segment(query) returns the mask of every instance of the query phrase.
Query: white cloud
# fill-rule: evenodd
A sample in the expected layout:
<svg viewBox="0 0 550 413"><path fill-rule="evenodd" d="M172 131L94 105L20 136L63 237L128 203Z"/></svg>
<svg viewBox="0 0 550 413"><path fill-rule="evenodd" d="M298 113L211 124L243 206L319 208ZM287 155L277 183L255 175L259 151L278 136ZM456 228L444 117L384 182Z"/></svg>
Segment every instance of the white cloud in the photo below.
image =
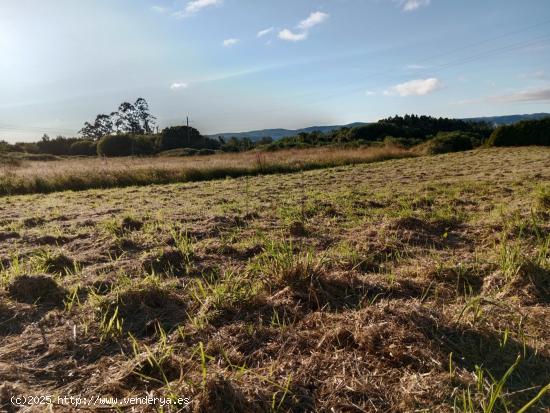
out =
<svg viewBox="0 0 550 413"><path fill-rule="evenodd" d="M220 5L222 4L222 0L191 0L187 5L185 9L186 12L190 14L196 13L203 9L208 7Z"/></svg>
<svg viewBox="0 0 550 413"><path fill-rule="evenodd" d="M162 14L163 13L164 13L168 10L164 7L158 6L153 6L152 8L151 6L151 11Z"/></svg>
<svg viewBox="0 0 550 413"><path fill-rule="evenodd" d="M431 0L394 0L398 2L402 10L407 12L409 11L413 11L417 9L422 7L429 6L431 2Z"/></svg>
<svg viewBox="0 0 550 413"><path fill-rule="evenodd" d="M224 47L230 47L234 45L235 45L240 42L240 40L235 38L228 38L230 39L226 39L222 42Z"/></svg>
<svg viewBox="0 0 550 413"><path fill-rule="evenodd" d="M274 28L272 27L259 31L257 34L257 37L260 38L272 32L273 32Z"/></svg>
<svg viewBox="0 0 550 413"><path fill-rule="evenodd" d="M421 96L426 95L435 91L441 88L442 86L441 82L436 78L429 78L427 79L418 79L407 82L400 84L394 86L384 92L385 95L398 95L403 97L410 96Z"/></svg>
<svg viewBox="0 0 550 413"><path fill-rule="evenodd" d="M173 83L170 87L171 90L178 90L185 89L189 86L188 85L187 83L179 82L175 82L177 83Z"/></svg>
<svg viewBox="0 0 550 413"><path fill-rule="evenodd" d="M299 23L298 28L306 31L313 27L322 23L326 21L330 16L329 14L322 12L318 11L310 14L310 15L307 19L303 20Z"/></svg>
<svg viewBox="0 0 550 413"><path fill-rule="evenodd" d="M529 102L546 101L550 101L550 87L545 87L547 88L532 89L520 91L510 94L486 98L487 101L499 103Z"/></svg>
<svg viewBox="0 0 550 413"><path fill-rule="evenodd" d="M309 34L309 29L326 21L330 16L329 14L322 12L318 11L310 14L309 17L303 20L299 23L297 27L300 31L299 32L295 32L289 29L284 29L279 32L278 37L283 40L296 42L306 40Z"/></svg>
<svg viewBox="0 0 550 413"><path fill-rule="evenodd" d="M184 10L173 13L174 17L179 18L183 18L188 17L195 14L199 12L203 9L209 7L221 5L223 2L223 0L190 0L187 4Z"/></svg>
<svg viewBox="0 0 550 413"><path fill-rule="evenodd" d="M279 38L283 40L295 42L306 40L308 36L308 32L296 33L295 33L288 29L283 29L285 30L280 31L278 35Z"/></svg>

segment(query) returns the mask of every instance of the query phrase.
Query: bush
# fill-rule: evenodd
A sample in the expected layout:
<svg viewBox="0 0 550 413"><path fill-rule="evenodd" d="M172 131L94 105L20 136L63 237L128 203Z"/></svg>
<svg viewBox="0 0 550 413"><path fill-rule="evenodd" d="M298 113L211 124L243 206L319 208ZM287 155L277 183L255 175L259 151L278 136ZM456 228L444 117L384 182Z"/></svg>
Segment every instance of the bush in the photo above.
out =
<svg viewBox="0 0 550 413"><path fill-rule="evenodd" d="M155 155L158 151L157 140L158 142L158 135L139 135L133 137L134 141L134 148L133 155Z"/></svg>
<svg viewBox="0 0 550 413"><path fill-rule="evenodd" d="M198 130L194 128L185 126L177 126L175 127L170 127L163 130L162 133L158 139L158 147L163 151L181 148L204 149L216 149L219 147L219 143L215 140L201 136Z"/></svg>
<svg viewBox="0 0 550 413"><path fill-rule="evenodd" d="M216 154L216 151L212 149L199 149L197 155L201 156L212 155Z"/></svg>
<svg viewBox="0 0 550 413"><path fill-rule="evenodd" d="M462 132L439 132L436 137L418 146L416 151L426 154L440 154L454 152L465 151L473 149L476 137L470 134Z"/></svg>
<svg viewBox="0 0 550 413"><path fill-rule="evenodd" d="M177 148L179 149L174 149L166 151L161 152L160 151L159 156L170 156L174 157L187 156L193 156L198 154L199 150L190 148Z"/></svg>
<svg viewBox="0 0 550 413"><path fill-rule="evenodd" d="M58 136L52 139L48 135L44 135L41 141L37 142L36 144L40 153L47 154L62 156L72 154L71 150L72 144L80 140L76 138L67 138L62 136Z"/></svg>
<svg viewBox="0 0 550 413"><path fill-rule="evenodd" d="M514 125L502 126L496 129L487 141L487 146L524 146L533 145L550 146L550 117L539 120L527 121L520 122Z"/></svg>
<svg viewBox="0 0 550 413"><path fill-rule="evenodd" d="M89 140L84 140L75 142L71 146L71 155L90 156L97 156L97 143L93 141Z"/></svg>
<svg viewBox="0 0 550 413"><path fill-rule="evenodd" d="M102 156L109 156L113 157L122 156L131 156L134 151L134 140L132 136L127 134L121 135L109 135L102 138L99 142L97 146L97 153Z"/></svg>
<svg viewBox="0 0 550 413"><path fill-rule="evenodd" d="M16 146L20 149L16 151L19 152L24 152L30 154L39 154L40 150L37 144L38 143L28 142L24 142L22 143L17 143Z"/></svg>
<svg viewBox="0 0 550 413"><path fill-rule="evenodd" d="M387 136L384 139L383 143L386 145L391 145L406 148L410 148L423 142L422 141L421 139L403 138L399 137Z"/></svg>

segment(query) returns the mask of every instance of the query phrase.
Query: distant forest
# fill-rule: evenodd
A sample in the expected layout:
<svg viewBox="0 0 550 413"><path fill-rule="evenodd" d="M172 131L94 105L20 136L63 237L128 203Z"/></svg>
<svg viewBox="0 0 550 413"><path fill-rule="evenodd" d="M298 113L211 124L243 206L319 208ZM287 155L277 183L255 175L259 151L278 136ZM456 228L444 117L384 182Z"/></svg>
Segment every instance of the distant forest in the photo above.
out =
<svg viewBox="0 0 550 413"><path fill-rule="evenodd" d="M214 138L203 136L197 129L186 126L176 126L158 130L155 117L151 114L146 99L140 98L133 103L123 102L114 113L97 115L93 122L86 122L79 133L81 137L68 137L58 136L54 139L45 134L39 142L10 144L0 140L0 153L17 153L33 155L72 156L150 156L155 155L178 156L207 155L219 152L241 152L255 149L271 151L293 148L303 148L332 145L337 146L394 145L408 148L417 147L427 153L439 153L472 149L482 145L505 146L532 145L550 145L550 118L522 122L512 125L497 127L485 122L412 115L388 117L377 122L349 128L345 127L325 133L320 131L304 132L277 140L268 137L253 141L249 138L223 137Z"/></svg>

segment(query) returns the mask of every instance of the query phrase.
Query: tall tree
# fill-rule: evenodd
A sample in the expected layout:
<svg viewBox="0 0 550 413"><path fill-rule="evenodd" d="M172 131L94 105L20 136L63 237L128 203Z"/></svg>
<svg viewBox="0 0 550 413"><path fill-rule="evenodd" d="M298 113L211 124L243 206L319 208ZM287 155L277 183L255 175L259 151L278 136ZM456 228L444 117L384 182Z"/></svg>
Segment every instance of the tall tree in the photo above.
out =
<svg viewBox="0 0 550 413"><path fill-rule="evenodd" d="M153 132L153 128L156 123L156 118L149 113L149 106L146 100L142 98L138 98L135 103L134 106L137 113L136 114L142 128L143 128L144 132L149 134Z"/></svg>
<svg viewBox="0 0 550 413"><path fill-rule="evenodd" d="M145 99L139 97L134 104L127 102L123 102L119 107L117 111L113 112L109 115L102 114L98 115L93 123L86 122L80 132L85 137L90 139L97 140L104 136L116 133L127 133L137 135L148 133L152 133L155 125L156 118L149 113L149 105Z"/></svg>

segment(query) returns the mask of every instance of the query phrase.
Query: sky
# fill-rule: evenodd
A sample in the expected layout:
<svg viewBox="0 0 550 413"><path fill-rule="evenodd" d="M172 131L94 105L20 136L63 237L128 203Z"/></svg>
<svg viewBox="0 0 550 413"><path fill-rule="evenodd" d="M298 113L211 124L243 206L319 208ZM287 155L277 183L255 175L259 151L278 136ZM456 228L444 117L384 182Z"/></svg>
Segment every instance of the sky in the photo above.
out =
<svg viewBox="0 0 550 413"><path fill-rule="evenodd" d="M44 134L75 136L86 121L92 121L98 113L112 113L121 102L145 97L161 128L184 123L186 115L201 133L234 132L268 128L287 128L375 121L388 116L410 113L452 117L468 117L550 112L550 0L93 0L0 0L0 138L11 142L37 140Z"/></svg>

